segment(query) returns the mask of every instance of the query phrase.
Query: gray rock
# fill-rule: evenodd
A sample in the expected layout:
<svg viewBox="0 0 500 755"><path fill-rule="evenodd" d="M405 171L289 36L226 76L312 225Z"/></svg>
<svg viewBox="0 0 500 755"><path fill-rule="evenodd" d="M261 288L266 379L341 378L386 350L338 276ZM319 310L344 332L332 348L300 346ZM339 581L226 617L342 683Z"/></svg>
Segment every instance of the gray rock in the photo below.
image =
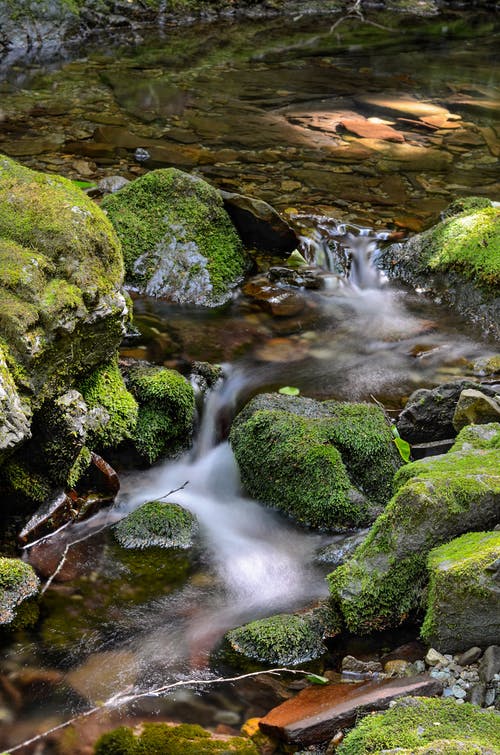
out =
<svg viewBox="0 0 500 755"><path fill-rule="evenodd" d="M482 682L489 684L493 679L495 675L500 673L500 645L492 645L487 648L479 665L479 675Z"/></svg>
<svg viewBox="0 0 500 755"><path fill-rule="evenodd" d="M482 707L484 704L486 690L486 686L481 683L476 684L470 689L468 697L470 702L475 705Z"/></svg>
<svg viewBox="0 0 500 755"><path fill-rule="evenodd" d="M461 666L467 666L478 661L482 654L482 648L475 646L470 648L466 651L458 656L457 663Z"/></svg>
<svg viewBox="0 0 500 755"><path fill-rule="evenodd" d="M335 537L333 542L321 549L316 558L319 563L325 563L335 568L345 562L354 552L359 545L364 542L368 534L369 530L365 529L355 534L346 536L340 535Z"/></svg>
<svg viewBox="0 0 500 755"><path fill-rule="evenodd" d="M380 673L384 670L382 664L378 661L363 661L356 658L354 656L348 655L343 658L341 666L342 672L348 672L360 674L367 674Z"/></svg>
<svg viewBox="0 0 500 755"><path fill-rule="evenodd" d="M31 437L30 425L31 417L31 412L28 404L22 401L19 395L0 346L0 463L25 441Z"/></svg>
<svg viewBox="0 0 500 755"><path fill-rule="evenodd" d="M453 424L453 416L462 391L469 389L479 390L486 395L493 397L496 393L486 386L481 386L471 381L461 380L443 384L433 389L420 389L411 394L405 407L397 420L397 427L401 436L410 443L421 443L448 439L454 437L457 433Z"/></svg>
<svg viewBox="0 0 500 755"><path fill-rule="evenodd" d="M471 424L475 425L479 424L496 423L500 421L500 400L483 394L480 390L472 389L466 389L461 392L453 417L453 426L457 433L467 425Z"/></svg>
<svg viewBox="0 0 500 755"><path fill-rule="evenodd" d="M116 175L112 176L107 176L98 181L97 185L97 189L103 194L115 193L131 182L122 176Z"/></svg>

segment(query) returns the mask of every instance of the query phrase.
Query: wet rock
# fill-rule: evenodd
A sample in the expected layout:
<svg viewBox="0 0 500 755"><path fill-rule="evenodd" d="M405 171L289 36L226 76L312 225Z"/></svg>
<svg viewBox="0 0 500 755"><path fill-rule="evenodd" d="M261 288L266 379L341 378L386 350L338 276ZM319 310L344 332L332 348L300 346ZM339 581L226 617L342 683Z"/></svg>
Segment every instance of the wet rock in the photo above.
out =
<svg viewBox="0 0 500 755"><path fill-rule="evenodd" d="M221 195L223 199L225 208L245 245L251 247L278 254L288 257L299 245L299 240L292 228L280 216L274 208L264 201L238 194L222 191Z"/></svg>
<svg viewBox="0 0 500 755"><path fill-rule="evenodd" d="M494 448L466 451L460 449L461 440L459 435L458 446L445 455L426 458L406 465L397 472L394 479L395 494L373 526L368 538L345 564L337 568L328 578L333 596L340 606L349 630L356 633L397 626L419 607L422 593L427 582L426 558L433 546L441 545L466 532L487 530L495 525L500 514L500 477L498 467L498 451ZM465 642L465 647L470 646L475 639L469 637Z"/></svg>
<svg viewBox="0 0 500 755"><path fill-rule="evenodd" d="M30 429L31 411L28 401L23 402L20 397L13 378L9 370L2 347L0 345L0 463L26 440L30 438L31 434Z"/></svg>
<svg viewBox="0 0 500 755"><path fill-rule="evenodd" d="M94 654L77 667L65 675L65 682L82 697L91 702L103 701L121 689L133 685L137 678L138 668L134 655L124 651L107 651Z"/></svg>
<svg viewBox="0 0 500 755"><path fill-rule="evenodd" d="M485 684L489 684L494 679L495 675L500 674L500 645L492 645L486 649L479 665L479 674L480 678Z"/></svg>
<svg viewBox="0 0 500 755"><path fill-rule="evenodd" d="M500 355L496 354L491 356L483 357L475 361L473 365L473 371L475 375L482 376L492 376L500 373Z"/></svg>
<svg viewBox="0 0 500 755"><path fill-rule="evenodd" d="M0 625L11 625L15 620L22 626L23 620L29 618L22 615L22 604L37 594L39 586L39 580L31 566L18 559L0 557Z"/></svg>
<svg viewBox="0 0 500 755"><path fill-rule="evenodd" d="M436 226L401 243L391 245L381 253L378 262L391 277L401 278L412 286L426 292L464 315L471 323L475 323L493 337L500 338L500 264L497 252L499 248L499 209L492 206L478 208L469 204L463 212L447 217Z"/></svg>
<svg viewBox="0 0 500 755"><path fill-rule="evenodd" d="M500 637L500 533L495 532L487 533L476 532L463 535L459 538L431 551L428 560L430 580L427 597L427 611L421 631L424 639L444 652L458 652L477 643L483 645L494 642Z"/></svg>
<svg viewBox="0 0 500 755"><path fill-rule="evenodd" d="M113 529L113 534L122 547L130 549L141 549L155 547L159 547L167 549L174 548L186 549L191 547L198 528L196 519L191 513L177 504L158 501L152 501L144 504L121 520Z"/></svg>
<svg viewBox="0 0 500 755"><path fill-rule="evenodd" d="M275 284L270 284L267 277L255 278L245 284L242 290L245 295L257 302L262 309L269 312L276 317L291 317L301 313L306 306L306 302L302 296L295 291L287 290Z"/></svg>
<svg viewBox="0 0 500 755"><path fill-rule="evenodd" d="M459 666L467 666L478 661L482 654L482 649L476 646L470 648L458 656L457 661Z"/></svg>
<svg viewBox="0 0 500 755"><path fill-rule="evenodd" d="M219 305L229 298L232 290L249 265L240 240L225 210L219 192L201 179L174 169L166 169L151 172L133 182L114 194L106 196L102 203L116 229L122 243L128 280L142 292L152 296L166 298L178 303L193 303L208 306Z"/></svg>
<svg viewBox="0 0 500 755"><path fill-rule="evenodd" d="M271 282L278 282L290 286L314 290L317 290L323 287L322 277L316 268L309 268L304 265L297 269L292 269L289 267L271 267L268 272L268 277Z"/></svg>
<svg viewBox="0 0 500 755"><path fill-rule="evenodd" d="M373 742L383 742L384 753L399 755L457 755L474 751L486 755L498 750L498 715L494 712L485 712L467 703L457 706L457 700L406 698L399 701L387 712L381 715L364 717L346 737L339 753L345 752L351 755L365 755L372 747Z"/></svg>
<svg viewBox="0 0 500 755"><path fill-rule="evenodd" d="M342 673L347 672L361 674L369 674L380 673L383 669L382 664L378 661L363 661L356 658L354 656L348 655L342 659L341 667Z"/></svg>
<svg viewBox="0 0 500 755"><path fill-rule="evenodd" d="M368 138L379 139L401 143L404 142L404 136L395 129L388 125L374 122L360 117L355 118L343 118L340 123L345 129L358 136Z"/></svg>
<svg viewBox="0 0 500 755"><path fill-rule="evenodd" d="M457 433L464 427L470 424L474 425L481 424L495 423L500 421L500 400L487 396L479 390L473 389L466 389L461 392L453 417L453 427Z"/></svg>
<svg viewBox="0 0 500 755"><path fill-rule="evenodd" d="M256 359L263 362L282 363L296 362L301 361L307 357L310 350L309 344L297 337L283 338L276 338L268 339L265 343L257 347L254 352Z"/></svg>
<svg viewBox="0 0 500 755"><path fill-rule="evenodd" d="M372 517L372 506L386 500L392 475L399 463L383 413L375 406L364 404L344 404L337 402L317 402L307 399L268 394L262 394L250 402L233 422L230 439L240 470L244 487L250 495L285 512L298 522L322 529L328 530L356 526Z"/></svg>
<svg viewBox="0 0 500 755"><path fill-rule="evenodd" d="M359 716L374 711L386 710L392 701L409 695L424 696L439 695L443 686L437 681L424 676L404 679L391 679L380 681L369 681L353 684L331 684L320 687L308 687L291 700L287 701L270 712L260 722L259 726L266 733L288 743L306 745L324 741L334 736L338 729L351 726Z"/></svg>
<svg viewBox="0 0 500 755"><path fill-rule="evenodd" d="M367 528L358 533L348 536L337 536L334 541L320 550L316 558L321 563L325 563L330 565L334 568L342 564L353 554L357 547L363 543L369 531Z"/></svg>
<svg viewBox="0 0 500 755"><path fill-rule="evenodd" d="M401 436L410 443L419 443L453 438L458 431L454 429L453 418L460 395L463 390L470 389L479 390L486 395L495 396L494 392L486 386L480 386L472 381L462 380L443 384L433 389L419 389L411 394L397 421L397 427Z"/></svg>

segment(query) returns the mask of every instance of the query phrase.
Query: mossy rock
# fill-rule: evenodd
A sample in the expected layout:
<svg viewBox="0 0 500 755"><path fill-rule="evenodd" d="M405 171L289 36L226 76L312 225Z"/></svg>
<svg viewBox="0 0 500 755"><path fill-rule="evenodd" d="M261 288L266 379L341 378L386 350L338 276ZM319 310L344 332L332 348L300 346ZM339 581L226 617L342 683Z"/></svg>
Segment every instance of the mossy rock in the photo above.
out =
<svg viewBox="0 0 500 755"><path fill-rule="evenodd" d="M500 423L489 423L481 425L468 425L461 430L457 436L454 444L450 450L451 452L462 451L500 449Z"/></svg>
<svg viewBox="0 0 500 755"><path fill-rule="evenodd" d="M190 440L194 429L195 403L194 391L190 383L179 373L174 370L143 364L136 364L128 371L127 380L129 388L136 399L139 407L137 423L133 435L134 444L140 456L151 464L180 445L186 446Z"/></svg>
<svg viewBox="0 0 500 755"><path fill-rule="evenodd" d="M6 358L7 349L0 344L0 464L19 446L30 437L31 409L28 399L22 400L20 396Z"/></svg>
<svg viewBox="0 0 500 755"><path fill-rule="evenodd" d="M9 625L18 627L21 622L15 620L20 617L20 612L24 603L37 594L39 586L39 580L31 566L19 559L0 557L0 625ZM25 619L31 623L31 615L26 615Z"/></svg>
<svg viewBox="0 0 500 755"><path fill-rule="evenodd" d="M403 242L389 246L380 256L380 263L391 276L403 278L413 286L421 286L432 293L441 297L444 302L455 308L471 321L476 322L492 335L499 337L500 331L500 210L483 198L467 198L453 204L443 220L434 227Z"/></svg>
<svg viewBox="0 0 500 755"><path fill-rule="evenodd" d="M458 705L455 700L411 697L399 700L386 712L367 716L348 734L338 749L338 755L379 755L393 753L413 755L462 755L492 755L500 750L500 716L494 711L486 711L468 703Z"/></svg>
<svg viewBox="0 0 500 755"><path fill-rule="evenodd" d="M497 449L472 451L457 451L411 463L401 468L395 476L395 494L383 513L378 517L365 541L348 561L328 576L331 592L340 607L348 629L354 633L366 633L399 625L419 608L422 593L427 581L426 560L430 549L471 530L486 530L494 526L500 516L500 474Z"/></svg>
<svg viewBox="0 0 500 755"><path fill-rule="evenodd" d="M173 168L153 171L136 180L117 192L104 198L102 205L108 214L122 243L128 281L144 293L178 302L214 306L225 302L248 267L248 261L241 242L225 210L219 192L203 180Z"/></svg>
<svg viewBox="0 0 500 755"><path fill-rule="evenodd" d="M237 753L241 755L258 755L258 751L255 745L250 740L240 737L231 737L214 735L197 725L191 724L183 724L176 726L158 723L145 723L135 730L126 727L122 727L102 735L96 743L94 751L95 755L209 755Z"/></svg>
<svg viewBox="0 0 500 755"><path fill-rule="evenodd" d="M500 532L473 532L464 535L431 551L428 557L429 585L427 593L427 611L420 635L431 646L444 653L456 653L477 645L485 647L497 643L500 636L500 593L498 583L498 573L500 562Z"/></svg>
<svg viewBox="0 0 500 755"><path fill-rule="evenodd" d="M94 417L89 430L89 442L95 447L100 449L115 448L125 440L132 438L136 428L138 417L138 406L136 400L127 389L119 369L117 359L113 360L100 366L79 383L79 388L90 409L94 411Z"/></svg>
<svg viewBox="0 0 500 755"><path fill-rule="evenodd" d="M131 549L142 549L156 546L163 548L188 548L192 546L194 537L197 531L197 523L195 517L188 511L177 504L158 501L152 501L144 504L121 520L113 529L113 534L121 546Z"/></svg>
<svg viewBox="0 0 500 755"><path fill-rule="evenodd" d="M246 491L259 500L283 511L299 523L325 530L332 530L355 526L373 520L373 505L384 505L390 496L392 476L401 463L382 412L378 407L365 404L344 404L337 402L318 402L308 399L265 394L254 398L236 419L231 430L230 439Z"/></svg>

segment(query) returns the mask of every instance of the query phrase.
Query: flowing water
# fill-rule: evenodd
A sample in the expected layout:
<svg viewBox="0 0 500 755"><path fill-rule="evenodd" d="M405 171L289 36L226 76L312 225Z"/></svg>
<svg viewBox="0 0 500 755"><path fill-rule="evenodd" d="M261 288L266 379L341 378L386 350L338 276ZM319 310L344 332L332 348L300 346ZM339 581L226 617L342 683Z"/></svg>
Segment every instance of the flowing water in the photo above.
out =
<svg viewBox="0 0 500 755"><path fill-rule="evenodd" d="M304 532L280 515L243 496L226 434L235 413L257 392L293 385L312 398L381 401L389 412L399 410L412 390L470 374L470 362L496 348L465 323L415 292L388 283L373 263L385 238L428 226L455 195L476 193L498 198L498 95L489 64L499 38L490 17L391 20L397 29L347 25L330 35L328 18L305 18L173 29L164 24L162 34L134 48L88 50L83 57L57 67L12 71L1 85L0 150L40 169L93 180L118 172L132 179L148 169L172 164L198 173L219 186L267 199L283 210L301 237L301 250L321 287L290 289L259 272L219 310L203 310L135 296L134 307L138 336L123 345L122 357L144 358L185 371L194 360L222 363L225 379L206 397L193 450L146 471L121 473L122 488L116 504L90 521L72 526L38 552L48 575L55 569L66 544L74 542L63 569L43 596L40 626L7 645L1 666L0 747L10 747L100 701L150 690L181 678L209 678L221 665L210 655L227 629L258 617L302 607L327 594L323 567L315 563L315 554L329 540L326 535ZM123 716L156 716L211 725L237 724L280 701L280 691L261 684L198 695L196 689L182 690L167 698L143 697L121 710ZM109 525L144 502L170 493L169 498L194 512L201 526L194 553L132 553L116 546ZM384 140L374 127L392 124L405 141ZM368 130L365 137L347 129L341 123ZM135 160L137 148L148 152L147 162ZM49 744L36 753L54 752Z"/></svg>

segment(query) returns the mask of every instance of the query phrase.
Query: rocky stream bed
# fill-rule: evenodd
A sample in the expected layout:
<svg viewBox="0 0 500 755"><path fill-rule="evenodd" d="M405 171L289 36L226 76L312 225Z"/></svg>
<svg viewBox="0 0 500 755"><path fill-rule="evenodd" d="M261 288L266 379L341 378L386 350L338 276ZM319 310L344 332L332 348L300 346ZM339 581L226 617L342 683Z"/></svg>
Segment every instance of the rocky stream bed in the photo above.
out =
<svg viewBox="0 0 500 755"><path fill-rule="evenodd" d="M499 84L492 64L498 44L498 16L487 2L468 13L455 4L423 2L412 16L396 1L377 9L334 3L203 3L183 3L61 3L49 2L37 21L1 2L0 159L0 487L3 529L0 562L0 750L25 755L121 755L313 752L495 755L500 749L500 353ZM109 20L108 38L97 32Z"/></svg>

